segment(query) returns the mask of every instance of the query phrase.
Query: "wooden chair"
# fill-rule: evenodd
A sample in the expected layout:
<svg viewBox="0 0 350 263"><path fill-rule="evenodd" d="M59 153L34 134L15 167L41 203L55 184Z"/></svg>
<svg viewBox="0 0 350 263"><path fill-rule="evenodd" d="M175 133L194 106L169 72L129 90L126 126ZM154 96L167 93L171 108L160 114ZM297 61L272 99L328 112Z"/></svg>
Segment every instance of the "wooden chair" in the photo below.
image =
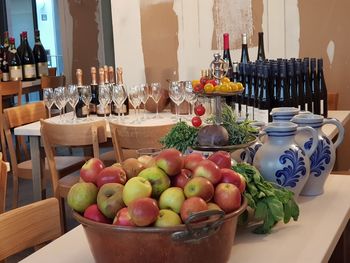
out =
<svg viewBox="0 0 350 263"><path fill-rule="evenodd" d="M143 148L161 148L162 146L159 141L160 139L168 133L173 126L173 124L164 125L158 126L128 126L115 123L109 122L112 138L113 145L117 161L121 162L129 157L136 157L137 155L136 150Z"/></svg>
<svg viewBox="0 0 350 263"><path fill-rule="evenodd" d="M105 120L101 120L94 122L66 125L55 124L41 119L41 134L46 156L50 170L52 184L54 195L60 201L61 221L62 227L65 227L64 199L67 195L70 188L74 184L79 181L79 174L70 174L64 177L60 176L57 167L58 167L57 162L55 159L55 147L60 146L92 146L94 157L99 158L99 144L107 141L106 132L106 124Z"/></svg>
<svg viewBox="0 0 350 263"><path fill-rule="evenodd" d="M9 151L12 168L13 180L13 207L17 207L18 203L18 193L19 191L18 178L28 179L32 179L32 161L30 160L29 153L24 153L24 159L19 158L19 155L15 151L15 145L13 141L13 136L12 129L23 125L38 121L41 119L46 118L46 111L44 103L42 101L5 109L4 112L4 131ZM86 158L78 156L61 156L56 158L57 166L60 176L64 176L80 169L85 162ZM47 178L49 174L48 163L43 161L44 170L43 181L43 186L45 186L45 178ZM17 141L16 146L22 147L18 143L18 135L14 138ZM19 152L21 149L18 149Z"/></svg>
<svg viewBox="0 0 350 263"><path fill-rule="evenodd" d="M6 163L2 160L2 154L0 151L0 214L4 212L5 211L6 201L7 179L7 167Z"/></svg>
<svg viewBox="0 0 350 263"><path fill-rule="evenodd" d="M337 110L338 106L339 94L335 92L328 92L327 101L328 99L328 110Z"/></svg>
<svg viewBox="0 0 350 263"><path fill-rule="evenodd" d="M62 230L59 219L59 204L57 198L50 198L45 200L40 201L8 211L0 215L0 231L1 235L0 242L0 261L23 250L51 241L57 238L62 234Z"/></svg>
<svg viewBox="0 0 350 263"><path fill-rule="evenodd" d="M6 142L5 137L3 131L3 112L4 108L8 107L13 105L4 105L4 99L6 99L13 100L14 96L17 96L17 104L21 106L22 96L22 82L20 81L12 81L10 82L0 82L0 131L1 133L0 137L1 145L1 149L3 153L4 160L7 161L7 156L6 151L7 153Z"/></svg>

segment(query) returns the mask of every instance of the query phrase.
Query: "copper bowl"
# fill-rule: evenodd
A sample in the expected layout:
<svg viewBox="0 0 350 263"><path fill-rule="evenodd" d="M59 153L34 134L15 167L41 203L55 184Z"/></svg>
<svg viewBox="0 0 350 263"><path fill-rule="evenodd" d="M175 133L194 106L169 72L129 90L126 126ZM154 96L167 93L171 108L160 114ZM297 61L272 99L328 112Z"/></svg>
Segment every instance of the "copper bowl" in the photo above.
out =
<svg viewBox="0 0 350 263"><path fill-rule="evenodd" d="M206 211L195 214L186 221L186 223L175 227L164 228L150 227L123 227L95 222L85 218L76 212L72 212L75 219L82 224L89 243L90 248L96 262L105 263L113 262L124 263L177 263L183 262L190 263L223 263L229 260L230 255L236 231L238 216L243 213L247 206L247 202L245 199L240 208L236 211L225 215L222 211ZM196 223L190 223L204 217L208 219L208 215L211 215L210 219Z"/></svg>

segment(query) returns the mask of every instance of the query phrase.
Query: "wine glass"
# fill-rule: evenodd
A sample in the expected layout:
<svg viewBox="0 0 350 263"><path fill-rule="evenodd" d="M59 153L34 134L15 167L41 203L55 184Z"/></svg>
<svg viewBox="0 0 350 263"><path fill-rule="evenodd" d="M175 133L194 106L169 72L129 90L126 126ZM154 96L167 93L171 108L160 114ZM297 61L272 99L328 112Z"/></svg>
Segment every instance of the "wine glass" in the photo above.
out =
<svg viewBox="0 0 350 263"><path fill-rule="evenodd" d="M140 104L141 104L141 99L140 101L139 94L140 86L138 85L134 85L130 87L129 86L128 92L128 96L129 100L133 107L135 111L136 121L137 122L139 122L138 114L137 113L137 109Z"/></svg>
<svg viewBox="0 0 350 263"><path fill-rule="evenodd" d="M169 91L169 95L171 99L176 105L175 109L176 113L176 119L179 120L179 108L180 104L184 101L185 97L184 94L185 92L183 83L180 81L172 81L170 84Z"/></svg>
<svg viewBox="0 0 350 263"><path fill-rule="evenodd" d="M104 117L106 120L106 115L107 107L110 102L111 98L110 89L108 85L101 84L100 86L99 84L99 101L103 108L104 112Z"/></svg>
<svg viewBox="0 0 350 263"><path fill-rule="evenodd" d="M92 99L91 87L89 86L81 86L80 89L80 94L81 98L87 109L87 118L89 121L90 107L90 103Z"/></svg>
<svg viewBox="0 0 350 263"><path fill-rule="evenodd" d="M62 110L66 103L65 88L66 87L61 86L54 89L54 96L55 104L59 110L60 112L60 120L61 124L63 122L62 115Z"/></svg>
<svg viewBox="0 0 350 263"><path fill-rule="evenodd" d="M193 112L194 105L197 100L197 95L194 93L192 83L191 81L186 81L185 84L185 92L184 90L185 100L189 103L189 107L188 118L189 116L189 119L192 114L192 110Z"/></svg>
<svg viewBox="0 0 350 263"><path fill-rule="evenodd" d="M118 120L120 123L121 119L121 115L122 109L123 104L127 98L127 94L125 91L123 84L117 84L112 86L112 99L114 103L118 109Z"/></svg>
<svg viewBox="0 0 350 263"><path fill-rule="evenodd" d="M151 96L154 101L155 101L156 105L156 114L155 118L159 118L158 108L158 104L161 97L161 84L158 82L154 83L151 83Z"/></svg>
<svg viewBox="0 0 350 263"><path fill-rule="evenodd" d="M51 108L53 105L55 101L54 96L54 92L52 88L46 88L44 89L43 90L43 100L45 104L48 109L49 118L51 118Z"/></svg>
<svg viewBox="0 0 350 263"><path fill-rule="evenodd" d="M144 106L143 113L143 119L147 118L145 117L145 113L146 109L145 110L146 103L150 96L149 92L149 88L147 84L140 84L139 95L139 99L140 97L141 102Z"/></svg>
<svg viewBox="0 0 350 263"><path fill-rule="evenodd" d="M73 109L73 116L72 121L76 120L77 117L76 112L76 105L78 104L79 98L79 94L78 89L76 85L68 85L67 90L68 103L70 104Z"/></svg>

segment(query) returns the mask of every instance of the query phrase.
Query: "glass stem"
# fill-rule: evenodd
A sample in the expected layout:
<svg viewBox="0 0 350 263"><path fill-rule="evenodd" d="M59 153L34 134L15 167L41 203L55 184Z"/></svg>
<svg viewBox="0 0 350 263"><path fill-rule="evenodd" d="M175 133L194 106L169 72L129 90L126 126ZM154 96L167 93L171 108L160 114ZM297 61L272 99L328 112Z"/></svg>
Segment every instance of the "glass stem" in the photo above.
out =
<svg viewBox="0 0 350 263"><path fill-rule="evenodd" d="M156 116L158 119L158 101L156 104Z"/></svg>
<svg viewBox="0 0 350 263"><path fill-rule="evenodd" d="M50 119L51 117L51 107L48 107L48 115Z"/></svg>

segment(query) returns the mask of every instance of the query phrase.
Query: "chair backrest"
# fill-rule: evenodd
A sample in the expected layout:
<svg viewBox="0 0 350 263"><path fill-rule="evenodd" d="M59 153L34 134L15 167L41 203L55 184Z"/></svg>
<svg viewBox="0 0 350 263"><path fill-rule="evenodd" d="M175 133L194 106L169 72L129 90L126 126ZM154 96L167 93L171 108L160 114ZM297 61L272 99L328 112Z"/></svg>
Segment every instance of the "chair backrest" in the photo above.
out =
<svg viewBox="0 0 350 263"><path fill-rule="evenodd" d="M6 155L6 143L3 131L3 111L5 107L3 104L5 98L12 98L16 95L18 100L17 104L21 106L22 96L22 82L20 81L11 81L9 82L0 82L0 134L0 138L2 150L4 153L4 159L7 160Z"/></svg>
<svg viewBox="0 0 350 263"><path fill-rule="evenodd" d="M48 70L48 75L51 76L56 76L57 70L57 68L55 67L49 67Z"/></svg>
<svg viewBox="0 0 350 263"><path fill-rule="evenodd" d="M41 87L42 89L49 88L56 88L60 86L65 86L66 80L66 79L64 75L60 76L42 76L41 79Z"/></svg>
<svg viewBox="0 0 350 263"><path fill-rule="evenodd" d="M25 159L29 159L29 155L28 150L25 143L20 143L16 135L16 149L13 140L13 135L11 129L27 124L35 122L41 119L46 118L46 111L44 102L41 101L32 103L18 106L10 108L4 110L4 131L7 143L11 161L13 172L17 174L17 169L18 163L22 160L18 159L21 151L24 153Z"/></svg>
<svg viewBox="0 0 350 263"><path fill-rule="evenodd" d="M334 92L328 92L327 98L328 102L328 110L337 110L338 106L338 103L339 97L338 93Z"/></svg>
<svg viewBox="0 0 350 263"><path fill-rule="evenodd" d="M94 157L99 158L99 144L107 141L106 130L106 124L105 120L101 120L93 122L80 123L76 124L58 124L43 120L41 120L41 136L44 146L46 156L49 166L52 181L52 185L55 194L57 193L59 176L57 170L54 155L55 157L55 146L91 146L92 144Z"/></svg>
<svg viewBox="0 0 350 263"><path fill-rule="evenodd" d="M0 214L4 212L5 211L6 199L7 180L7 167L6 163L2 160L2 154L0 151Z"/></svg>
<svg viewBox="0 0 350 263"><path fill-rule="evenodd" d="M159 141L163 137L170 131L173 126L173 124L162 125L158 126L128 126L110 122L109 124L113 143L115 154L118 162L124 161L124 157L123 150L137 150L143 148L161 148L162 146Z"/></svg>
<svg viewBox="0 0 350 263"><path fill-rule="evenodd" d="M51 198L40 201L24 206L11 210L0 215L0 231L1 235L0 242L0 261L25 249L50 241L59 237L62 233L60 222L59 204L57 198Z"/></svg>

